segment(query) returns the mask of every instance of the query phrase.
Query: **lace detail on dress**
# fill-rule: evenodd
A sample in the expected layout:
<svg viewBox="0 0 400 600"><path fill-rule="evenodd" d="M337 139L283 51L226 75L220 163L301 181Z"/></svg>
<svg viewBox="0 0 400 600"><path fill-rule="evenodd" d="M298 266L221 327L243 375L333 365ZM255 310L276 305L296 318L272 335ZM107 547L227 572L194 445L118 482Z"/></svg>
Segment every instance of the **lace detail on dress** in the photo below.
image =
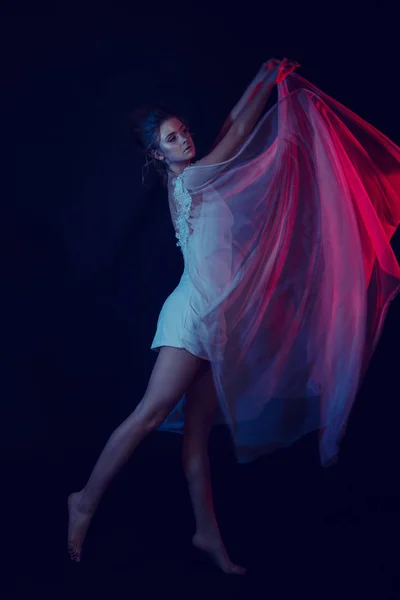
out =
<svg viewBox="0 0 400 600"><path fill-rule="evenodd" d="M184 251L189 235L190 231L188 222L192 200L190 193L188 191L183 184L182 177L181 175L173 178L172 182L177 206L176 231L176 236L178 239L177 246L180 247L182 252Z"/></svg>

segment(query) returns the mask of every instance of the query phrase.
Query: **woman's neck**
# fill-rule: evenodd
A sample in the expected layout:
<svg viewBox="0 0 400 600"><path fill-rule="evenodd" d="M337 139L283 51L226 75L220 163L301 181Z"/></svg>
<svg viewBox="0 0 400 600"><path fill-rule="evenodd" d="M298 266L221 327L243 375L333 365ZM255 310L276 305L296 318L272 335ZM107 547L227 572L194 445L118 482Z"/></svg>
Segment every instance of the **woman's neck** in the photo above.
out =
<svg viewBox="0 0 400 600"><path fill-rule="evenodd" d="M178 176L188 167L192 164L191 161L187 161L182 165L181 163L175 164L173 168L169 167L168 168L168 172L171 177Z"/></svg>

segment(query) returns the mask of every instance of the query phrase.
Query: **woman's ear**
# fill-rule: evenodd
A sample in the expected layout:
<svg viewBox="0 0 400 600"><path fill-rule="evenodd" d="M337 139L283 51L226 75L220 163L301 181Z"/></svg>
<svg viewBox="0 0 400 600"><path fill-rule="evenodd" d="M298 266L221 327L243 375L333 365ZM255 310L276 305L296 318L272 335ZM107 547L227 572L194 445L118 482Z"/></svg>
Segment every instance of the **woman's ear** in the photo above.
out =
<svg viewBox="0 0 400 600"><path fill-rule="evenodd" d="M153 150L152 153L153 158L154 158L161 161L165 160L165 158L159 151L155 150Z"/></svg>

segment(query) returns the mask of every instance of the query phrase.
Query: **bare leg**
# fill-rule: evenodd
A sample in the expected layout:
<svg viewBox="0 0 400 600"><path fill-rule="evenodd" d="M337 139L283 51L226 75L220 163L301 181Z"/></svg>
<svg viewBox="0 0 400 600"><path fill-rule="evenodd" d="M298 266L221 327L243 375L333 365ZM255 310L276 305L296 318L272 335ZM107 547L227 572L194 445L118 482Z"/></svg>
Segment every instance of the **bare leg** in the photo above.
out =
<svg viewBox="0 0 400 600"><path fill-rule="evenodd" d="M183 453L183 466L188 484L196 522L196 531L193 537L193 544L198 548L206 552L210 557L226 574L245 574L245 569L231 562L221 537L215 514L212 496L208 450L208 440L213 421L217 400L211 369L208 364L203 367L186 393L186 408Z"/></svg>
<svg viewBox="0 0 400 600"><path fill-rule="evenodd" d="M190 386L204 361L182 349L170 347L162 347L151 375L145 395L135 409L127 418L111 435L96 464L85 487L79 492L70 495L68 499L69 515L68 544L70 555L73 560L79 561L82 547L86 533L93 515L106 489L116 474L126 462L136 447L147 435L161 424L185 392Z"/></svg>

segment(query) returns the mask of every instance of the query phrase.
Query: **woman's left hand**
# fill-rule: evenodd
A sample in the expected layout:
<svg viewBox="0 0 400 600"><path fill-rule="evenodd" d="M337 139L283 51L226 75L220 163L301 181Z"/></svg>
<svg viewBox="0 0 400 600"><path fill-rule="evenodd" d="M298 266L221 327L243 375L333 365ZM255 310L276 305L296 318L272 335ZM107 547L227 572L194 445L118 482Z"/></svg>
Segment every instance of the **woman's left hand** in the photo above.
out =
<svg viewBox="0 0 400 600"><path fill-rule="evenodd" d="M286 58L282 59L284 60L272 59L265 63L266 77L271 80L273 84L278 84L282 82L285 78L297 68L301 66L297 61L290 61Z"/></svg>

